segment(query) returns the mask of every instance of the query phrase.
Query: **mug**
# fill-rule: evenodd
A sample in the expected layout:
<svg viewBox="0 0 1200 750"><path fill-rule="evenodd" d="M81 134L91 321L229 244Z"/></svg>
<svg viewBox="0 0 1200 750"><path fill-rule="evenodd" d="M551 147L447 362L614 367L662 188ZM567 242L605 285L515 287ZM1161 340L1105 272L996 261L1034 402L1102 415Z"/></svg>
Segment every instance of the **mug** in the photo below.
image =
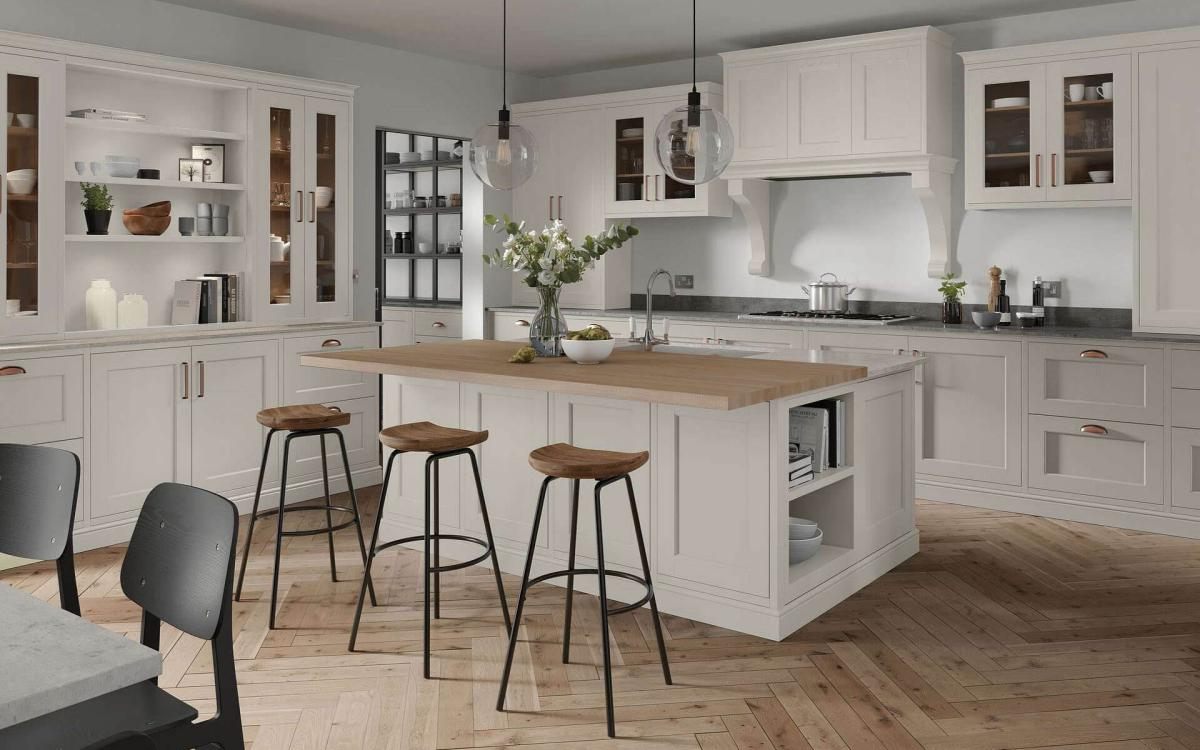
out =
<svg viewBox="0 0 1200 750"><path fill-rule="evenodd" d="M195 229L195 219L192 217L179 217L178 222L179 231L181 236L193 236Z"/></svg>
<svg viewBox="0 0 1200 750"><path fill-rule="evenodd" d="M212 236L213 232L213 221L211 216L196 216L196 235L204 237Z"/></svg>
<svg viewBox="0 0 1200 750"><path fill-rule="evenodd" d="M1100 99L1099 87L1095 86L1085 86L1084 101L1094 101Z"/></svg>
<svg viewBox="0 0 1200 750"><path fill-rule="evenodd" d="M1070 102L1077 102L1084 99L1085 91L1085 85L1081 83L1073 83L1068 85L1068 94Z"/></svg>
<svg viewBox="0 0 1200 750"><path fill-rule="evenodd" d="M1100 98L1106 100L1110 100L1113 98L1114 90L1114 82L1108 81L1098 85L1098 93Z"/></svg>
<svg viewBox="0 0 1200 750"><path fill-rule="evenodd" d="M227 236L229 229L229 219L226 217L212 217L211 222L212 232L213 236Z"/></svg>
<svg viewBox="0 0 1200 750"><path fill-rule="evenodd" d="M87 163L83 161L74 161L74 167L76 171L79 176L85 176L87 168Z"/></svg>

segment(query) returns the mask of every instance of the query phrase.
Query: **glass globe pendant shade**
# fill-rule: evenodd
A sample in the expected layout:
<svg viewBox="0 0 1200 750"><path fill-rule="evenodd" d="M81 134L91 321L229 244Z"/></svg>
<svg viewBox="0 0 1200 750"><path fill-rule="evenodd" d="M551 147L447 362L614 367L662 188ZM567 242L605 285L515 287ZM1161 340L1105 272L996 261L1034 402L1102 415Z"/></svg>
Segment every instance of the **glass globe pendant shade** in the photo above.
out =
<svg viewBox="0 0 1200 750"><path fill-rule="evenodd" d="M694 185L706 183L718 177L732 161L734 148L732 128L721 113L700 103L698 92L690 92L688 104L668 112L658 125L655 135L655 149L658 161L669 177L680 183Z"/></svg>
<svg viewBox="0 0 1200 750"><path fill-rule="evenodd" d="M508 110L501 110L498 121L481 126L473 136L470 148L469 159L472 170L485 185L498 190L510 190L523 184L530 178L536 169L537 161L536 145L530 132L521 126L510 123Z"/></svg>

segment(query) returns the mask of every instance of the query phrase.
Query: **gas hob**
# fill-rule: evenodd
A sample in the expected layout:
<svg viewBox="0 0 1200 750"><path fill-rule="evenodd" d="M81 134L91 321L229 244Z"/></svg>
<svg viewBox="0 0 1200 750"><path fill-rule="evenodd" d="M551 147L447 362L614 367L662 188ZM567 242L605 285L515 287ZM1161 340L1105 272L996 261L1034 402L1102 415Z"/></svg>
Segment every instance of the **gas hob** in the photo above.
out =
<svg viewBox="0 0 1200 750"><path fill-rule="evenodd" d="M738 318L742 320L785 320L799 323L838 324L868 324L885 325L915 320L916 316L902 315L858 313L822 312L791 310L789 311L772 311L740 314Z"/></svg>

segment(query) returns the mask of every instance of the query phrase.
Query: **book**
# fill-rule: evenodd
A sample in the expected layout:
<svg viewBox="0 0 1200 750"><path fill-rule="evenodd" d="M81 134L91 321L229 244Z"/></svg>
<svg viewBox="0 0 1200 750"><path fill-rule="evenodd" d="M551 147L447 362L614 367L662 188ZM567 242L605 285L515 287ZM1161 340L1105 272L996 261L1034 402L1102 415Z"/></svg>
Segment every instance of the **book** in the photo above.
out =
<svg viewBox="0 0 1200 750"><path fill-rule="evenodd" d="M794 478L789 478L789 489L797 487L812 481L815 477L814 473L811 470Z"/></svg>
<svg viewBox="0 0 1200 750"><path fill-rule="evenodd" d="M828 467L828 457L830 412L823 407L812 405L791 408L789 415L789 443L797 444L801 448L811 450L813 471L820 472Z"/></svg>
<svg viewBox="0 0 1200 750"><path fill-rule="evenodd" d="M200 322L200 310L203 285L200 281L188 279L186 280L177 280L175 284L171 323L175 325L183 325L196 324Z"/></svg>
<svg viewBox="0 0 1200 750"><path fill-rule="evenodd" d="M71 111L69 116L74 118L89 119L103 119L142 122L147 120L146 115L140 113L100 108L86 108Z"/></svg>
<svg viewBox="0 0 1200 750"><path fill-rule="evenodd" d="M220 280L220 322L234 322L240 320L239 275L226 273L206 273L203 278L211 278Z"/></svg>
<svg viewBox="0 0 1200 750"><path fill-rule="evenodd" d="M793 469L789 469L789 482L792 482L806 474L813 474L811 465L806 466Z"/></svg>

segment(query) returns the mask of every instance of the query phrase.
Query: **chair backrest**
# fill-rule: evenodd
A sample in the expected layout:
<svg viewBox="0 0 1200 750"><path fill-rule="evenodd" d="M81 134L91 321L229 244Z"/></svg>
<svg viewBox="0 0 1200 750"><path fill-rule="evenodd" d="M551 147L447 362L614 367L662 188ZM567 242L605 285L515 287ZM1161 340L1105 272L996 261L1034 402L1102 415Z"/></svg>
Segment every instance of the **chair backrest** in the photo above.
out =
<svg viewBox="0 0 1200 750"><path fill-rule="evenodd" d="M156 618L196 637L211 640L230 602L230 587L234 546L236 541L238 518L235 506L222 496L187 485L162 483L149 493L136 524L121 571L121 586L126 596Z"/></svg>
<svg viewBox="0 0 1200 750"><path fill-rule="evenodd" d="M100 744L91 746L88 750L157 750L154 741L144 734L130 732L105 740Z"/></svg>
<svg viewBox="0 0 1200 750"><path fill-rule="evenodd" d="M38 560L56 560L64 553L72 531L79 483L80 465L78 457L69 451L49 447L14 444L0 444L0 553Z"/></svg>

